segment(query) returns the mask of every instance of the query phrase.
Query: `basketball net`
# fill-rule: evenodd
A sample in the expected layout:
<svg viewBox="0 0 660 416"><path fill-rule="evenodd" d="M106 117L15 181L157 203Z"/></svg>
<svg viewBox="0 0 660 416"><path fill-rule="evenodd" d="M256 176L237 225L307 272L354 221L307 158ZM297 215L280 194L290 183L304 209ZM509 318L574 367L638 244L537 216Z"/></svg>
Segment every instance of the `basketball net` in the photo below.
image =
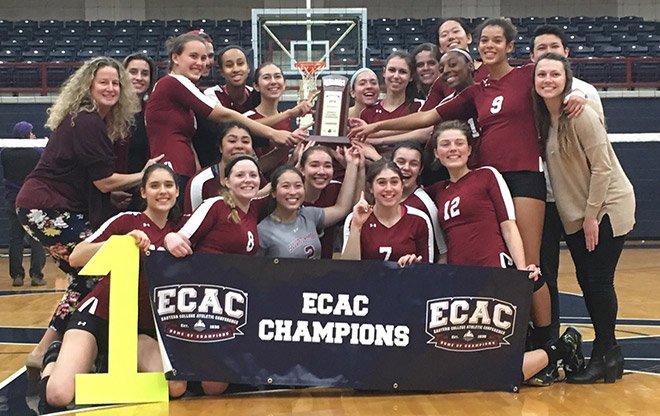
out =
<svg viewBox="0 0 660 416"><path fill-rule="evenodd" d="M302 80L300 81L299 96L299 102L310 99L317 92L317 80L318 76L325 66L324 61L297 61L294 65L300 72L302 76Z"/></svg>
<svg viewBox="0 0 660 416"><path fill-rule="evenodd" d="M318 76L325 66L324 61L297 61L294 65L300 72L302 76L299 87L298 103L306 100L311 100L315 95L317 91L317 80ZM308 114L302 117L299 117L297 121L299 126L305 126L314 123L314 118L312 114Z"/></svg>

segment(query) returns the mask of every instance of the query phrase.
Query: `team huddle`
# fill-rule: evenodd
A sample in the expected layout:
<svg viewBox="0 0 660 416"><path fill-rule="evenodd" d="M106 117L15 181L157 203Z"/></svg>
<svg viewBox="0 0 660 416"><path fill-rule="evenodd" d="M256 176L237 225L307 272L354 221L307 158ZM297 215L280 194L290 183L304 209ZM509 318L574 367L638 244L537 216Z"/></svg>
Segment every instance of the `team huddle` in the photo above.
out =
<svg viewBox="0 0 660 416"><path fill-rule="evenodd" d="M178 258L200 252L296 258L393 261L406 268L419 262L511 268L527 271L534 285L530 331L521 376L530 385L546 386L565 378L574 383L612 382L623 375L623 357L615 339L616 302L613 275L626 236L634 224L635 195L608 141L600 98L593 87L572 77L564 35L556 26L540 26L532 39L531 63L513 68L508 61L516 31L508 19L487 19L474 33L481 60L475 60L467 50L473 35L460 19L448 19L438 26L438 45L424 44L411 53L396 51L385 62L381 79L371 68L358 69L349 81L354 104L349 111L349 146L332 148L306 140L309 126L295 126L296 118L314 111L307 100L284 112L278 107L286 86L281 68L267 61L254 70L254 85L247 85L250 69L245 52L237 46L224 47L217 60L227 84L203 89L199 82L213 69L213 40L200 31L169 40L170 72L154 83L154 62L140 53L126 58L123 65L104 56L87 61L63 86L46 124L54 131L40 161L21 189L16 202L18 216L27 232L42 243L71 281L39 346L29 355L26 366L35 380L41 377L43 408L62 408L74 401L74 374L103 369L107 347L109 278L85 279L76 274L111 235L131 235L142 252L162 248ZM557 277L559 239L564 234L597 336L588 366L582 356L580 333L570 327L559 337ZM138 371L162 371L146 280L141 270L139 292ZM201 384L193 387L184 381L169 381L170 395L178 398L191 388L207 394L222 394L229 385L215 381L190 380Z"/></svg>

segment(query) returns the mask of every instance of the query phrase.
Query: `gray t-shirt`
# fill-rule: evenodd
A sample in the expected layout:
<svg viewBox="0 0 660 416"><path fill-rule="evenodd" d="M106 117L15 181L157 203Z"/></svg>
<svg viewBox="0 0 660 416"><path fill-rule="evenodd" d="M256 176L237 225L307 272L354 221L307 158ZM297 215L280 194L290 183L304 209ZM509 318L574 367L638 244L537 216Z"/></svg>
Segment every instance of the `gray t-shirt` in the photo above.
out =
<svg viewBox="0 0 660 416"><path fill-rule="evenodd" d="M321 246L319 235L323 230L324 214L323 208L313 207L301 207L294 223L282 223L268 216L258 224L259 245L260 245L259 255L271 257L319 259L321 255Z"/></svg>

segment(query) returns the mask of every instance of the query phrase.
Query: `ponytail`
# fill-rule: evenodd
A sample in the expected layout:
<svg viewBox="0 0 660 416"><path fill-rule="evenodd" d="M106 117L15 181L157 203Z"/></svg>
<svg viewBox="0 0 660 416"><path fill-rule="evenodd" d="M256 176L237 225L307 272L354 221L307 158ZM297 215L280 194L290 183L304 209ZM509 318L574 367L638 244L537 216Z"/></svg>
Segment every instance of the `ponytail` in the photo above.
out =
<svg viewBox="0 0 660 416"><path fill-rule="evenodd" d="M230 209L230 213L226 219L230 221L235 224L240 224L240 216L239 216L235 201L233 197L229 191L225 187L220 193L220 195L223 199L225 203Z"/></svg>

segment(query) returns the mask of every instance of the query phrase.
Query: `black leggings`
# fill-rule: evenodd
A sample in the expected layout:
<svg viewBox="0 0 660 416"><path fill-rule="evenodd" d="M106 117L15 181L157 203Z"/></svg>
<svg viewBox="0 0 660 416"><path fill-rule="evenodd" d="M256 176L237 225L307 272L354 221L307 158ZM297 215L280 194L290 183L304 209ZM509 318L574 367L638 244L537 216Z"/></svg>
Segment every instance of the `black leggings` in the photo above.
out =
<svg viewBox="0 0 660 416"><path fill-rule="evenodd" d="M615 270L624 244L625 236L614 237L609 217L605 214L599 225L599 231L598 244L593 252L586 251L585 235L583 230L565 237L575 266L578 282L582 290L585 302L593 324L596 336L591 356L601 356L610 348L616 344L615 333L615 323L618 309L617 298L613 282Z"/></svg>

